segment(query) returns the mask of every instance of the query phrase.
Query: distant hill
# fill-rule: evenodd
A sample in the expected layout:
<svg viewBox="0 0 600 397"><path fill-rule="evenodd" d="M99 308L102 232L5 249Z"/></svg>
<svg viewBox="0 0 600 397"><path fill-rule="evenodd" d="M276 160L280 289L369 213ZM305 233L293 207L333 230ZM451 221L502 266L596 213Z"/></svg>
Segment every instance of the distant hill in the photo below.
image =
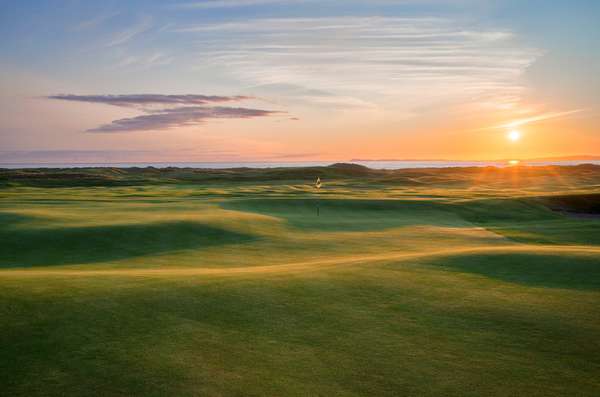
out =
<svg viewBox="0 0 600 397"><path fill-rule="evenodd" d="M349 170L360 171L369 170L369 168L363 165L356 164L352 163L335 163L327 167L331 168Z"/></svg>
<svg viewBox="0 0 600 397"><path fill-rule="evenodd" d="M380 184L407 185L415 186L420 185L443 186L469 184L514 182L515 170L518 170L519 180L522 183L539 178L556 178L557 173L567 179L572 178L579 184L596 184L600 177L600 165L586 164L574 166L548 166L490 167L448 167L410 168L394 170L372 169L362 165L345 163L338 163L328 166L260 168L233 168L229 169L130 167L126 168L106 167L71 168L58 168L0 169L0 188L21 186L54 187L117 186L132 186L154 184L196 184L253 182L262 181L274 184L281 183L312 184L318 176L326 183L336 180L353 179Z"/></svg>

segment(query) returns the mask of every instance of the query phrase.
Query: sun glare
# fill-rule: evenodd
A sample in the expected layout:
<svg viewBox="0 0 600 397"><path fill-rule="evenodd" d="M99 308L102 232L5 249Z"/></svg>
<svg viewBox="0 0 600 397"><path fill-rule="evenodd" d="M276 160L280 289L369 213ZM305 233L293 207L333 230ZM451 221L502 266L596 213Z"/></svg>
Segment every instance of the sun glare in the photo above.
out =
<svg viewBox="0 0 600 397"><path fill-rule="evenodd" d="M507 133L507 137L510 141L514 142L518 141L521 137L521 133L519 131L515 130L512 130Z"/></svg>

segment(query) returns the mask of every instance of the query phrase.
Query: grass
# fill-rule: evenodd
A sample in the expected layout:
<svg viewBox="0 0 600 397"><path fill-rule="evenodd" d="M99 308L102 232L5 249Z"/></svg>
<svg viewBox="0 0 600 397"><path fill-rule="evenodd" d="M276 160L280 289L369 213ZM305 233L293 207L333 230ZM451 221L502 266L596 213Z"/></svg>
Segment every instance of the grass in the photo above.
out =
<svg viewBox="0 0 600 397"><path fill-rule="evenodd" d="M302 170L249 170L198 172L191 170L124 170L58 171L40 176L6 176L0 198L0 391L9 396L164 396L275 395L562 396L598 396L600 390L600 219L576 218L551 210L555 202L591 211L600 180L599 168L581 167L504 170L412 170L384 172L343 167ZM320 174L326 184L318 196L304 179L312 179L312 174Z"/></svg>
<svg viewBox="0 0 600 397"><path fill-rule="evenodd" d="M556 253L552 254L513 253L509 255L491 253L493 254L459 255L446 257L432 261L433 265L455 270L460 272L478 274L486 277L519 284L544 287L595 291L600 290L600 267L598 263L598 255L580 255Z"/></svg>
<svg viewBox="0 0 600 397"><path fill-rule="evenodd" d="M0 233L2 252L0 256L0 267L23 266L48 266L112 261L126 259L132 257L155 255L171 251L210 247L214 245L248 242L252 240L252 236L242 234L194 222L184 221L140 224L124 224L27 229L18 227L6 227L4 233Z"/></svg>
<svg viewBox="0 0 600 397"><path fill-rule="evenodd" d="M459 227L469 225L463 219L457 216L446 206L424 201L406 200L338 199L325 199L311 198L309 199L263 199L226 201L223 205L224 208L258 213L283 219L292 227L303 230L330 231L360 231L381 230L413 225L429 225ZM317 208L320 210L317 216Z"/></svg>

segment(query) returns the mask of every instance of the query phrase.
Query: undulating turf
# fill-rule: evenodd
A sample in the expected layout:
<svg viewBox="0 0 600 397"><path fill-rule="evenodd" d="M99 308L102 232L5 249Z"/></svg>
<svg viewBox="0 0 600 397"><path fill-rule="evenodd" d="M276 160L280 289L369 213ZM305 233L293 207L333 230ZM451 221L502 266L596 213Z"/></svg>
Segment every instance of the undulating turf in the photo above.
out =
<svg viewBox="0 0 600 397"><path fill-rule="evenodd" d="M138 169L24 170L0 172L0 274L0 394L10 396L230 396L338 396L409 395L422 396L600 396L600 220L595 212L600 187L600 167L420 170L378 171L345 165L305 169L245 170ZM320 175L324 187L317 192L310 183Z"/></svg>

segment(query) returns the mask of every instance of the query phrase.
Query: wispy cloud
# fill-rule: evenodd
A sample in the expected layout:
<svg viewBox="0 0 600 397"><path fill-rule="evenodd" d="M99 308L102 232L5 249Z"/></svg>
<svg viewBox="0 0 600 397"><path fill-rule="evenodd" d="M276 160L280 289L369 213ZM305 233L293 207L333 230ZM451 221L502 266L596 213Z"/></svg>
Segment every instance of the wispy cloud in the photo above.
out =
<svg viewBox="0 0 600 397"><path fill-rule="evenodd" d="M222 103L242 101L255 98L247 96L185 95L141 94L123 95L83 95L61 94L46 97L49 99L89 103L106 104L120 107L135 108L144 112L145 114L134 117L115 120L110 123L88 130L88 132L106 133L111 132L146 131L162 130L193 125L199 125L210 119L248 119L286 113L281 111L238 107L206 106Z"/></svg>
<svg viewBox="0 0 600 397"><path fill-rule="evenodd" d="M247 88L248 92L259 94L265 101L273 103L292 103L296 105L322 107L342 109L374 108L373 103L350 96L343 95L316 89L311 89L304 87L291 84L281 83L274 83L254 86Z"/></svg>
<svg viewBox="0 0 600 397"><path fill-rule="evenodd" d="M62 100L78 102L97 103L106 104L123 107L140 107L151 105L203 105L213 103L219 103L245 100L254 98L247 96L226 96L204 95L192 95L194 94L178 95L148 94L116 95L86 95L64 94L47 96L48 99Z"/></svg>
<svg viewBox="0 0 600 397"><path fill-rule="evenodd" d="M156 52L146 55L127 55L122 57L117 63L113 65L116 69L128 67L136 67L140 69L146 69L159 66L163 66L171 64L173 62L174 58L161 52Z"/></svg>
<svg viewBox="0 0 600 397"><path fill-rule="evenodd" d="M217 65L237 79L250 85L286 84L324 91L365 103L377 102L382 106L397 106L400 99L405 107L423 107L430 103L446 99L453 101L477 101L484 97L487 101L518 102L524 89L519 77L541 54L540 50L524 47L511 31L466 26L450 19L423 17L332 17L327 18L281 18L199 24L171 28L173 32L196 35L196 42L202 52L203 64Z"/></svg>
<svg viewBox="0 0 600 397"><path fill-rule="evenodd" d="M174 7L184 9L204 9L223 8L246 7L259 6L273 4L282 4L289 5L305 3L330 3L334 4L340 0L203 0L199 1L191 1L175 4ZM378 5L421 4L443 4L466 5L472 3L480 2L483 0L369 0L369 3ZM361 4L362 0L344 0L345 3L352 4Z"/></svg>
<svg viewBox="0 0 600 397"><path fill-rule="evenodd" d="M74 31L80 31L94 28L98 26L116 16L120 14L120 12L112 12L100 14L88 19L82 21L75 25L72 29Z"/></svg>
<svg viewBox="0 0 600 397"><path fill-rule="evenodd" d="M153 25L153 18L147 15L140 18L135 24L131 26L126 29L116 33L106 44L107 47L111 47L121 45L126 43L133 39L136 36L150 29Z"/></svg>
<svg viewBox="0 0 600 397"><path fill-rule="evenodd" d="M547 120L567 117L584 111L587 109L582 108L580 109L575 109L567 111L555 112L549 112L515 120L505 123L494 126L483 128L479 130L505 129L509 129L516 128L529 124L540 122Z"/></svg>
<svg viewBox="0 0 600 397"><path fill-rule="evenodd" d="M177 8L188 9L203 9L222 8L245 7L281 3L286 3L284 4L305 2L308 0L206 0L204 1L200 1L181 3L176 5Z"/></svg>
<svg viewBox="0 0 600 397"><path fill-rule="evenodd" d="M88 132L106 133L115 132L142 131L148 131L161 130L200 124L210 119L248 119L269 116L281 113L277 111L243 108L217 107L180 107L176 108L166 109L135 117L116 120L108 124L88 130Z"/></svg>

